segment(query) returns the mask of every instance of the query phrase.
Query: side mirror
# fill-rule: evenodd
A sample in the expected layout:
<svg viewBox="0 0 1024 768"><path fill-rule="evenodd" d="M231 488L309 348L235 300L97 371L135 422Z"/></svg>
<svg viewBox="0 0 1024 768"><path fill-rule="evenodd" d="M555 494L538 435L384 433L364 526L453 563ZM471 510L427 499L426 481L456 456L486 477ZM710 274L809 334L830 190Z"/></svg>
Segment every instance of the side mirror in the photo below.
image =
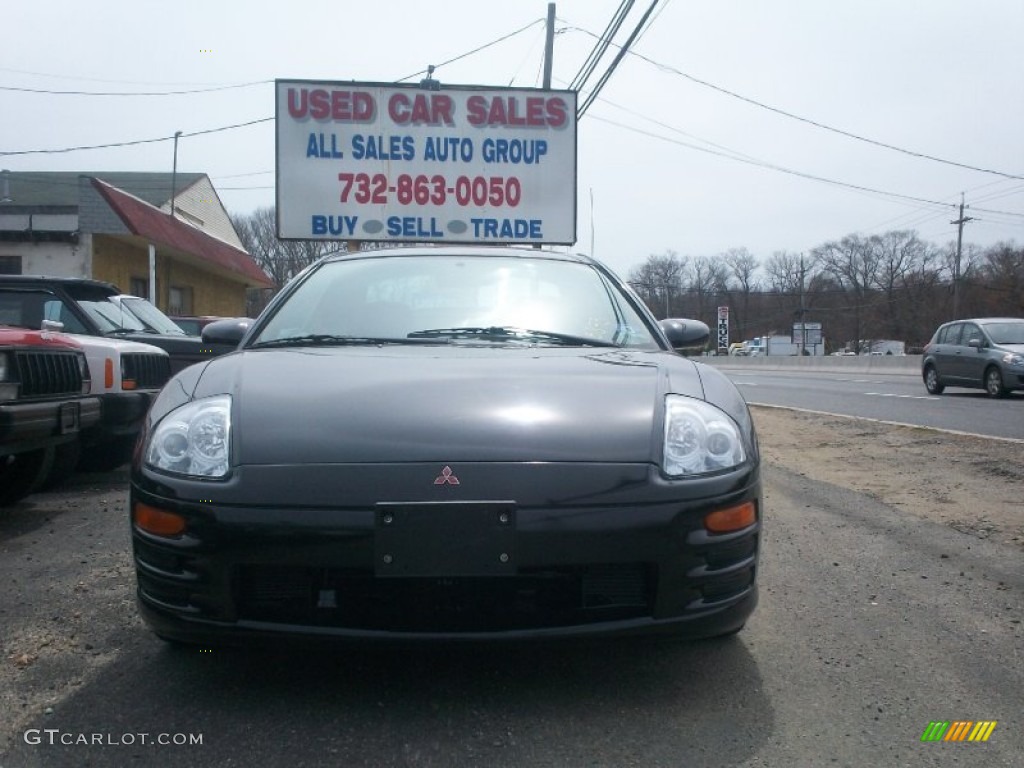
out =
<svg viewBox="0 0 1024 768"><path fill-rule="evenodd" d="M211 344L225 344L237 346L251 326L254 321L250 318L228 318L209 323L202 329L201 336L204 343Z"/></svg>
<svg viewBox="0 0 1024 768"><path fill-rule="evenodd" d="M978 337L971 337L968 342L968 347L973 347L980 350L983 346L982 340Z"/></svg>
<svg viewBox="0 0 1024 768"><path fill-rule="evenodd" d="M43 320L41 323L41 331L58 332L63 331L64 325L62 322L53 320Z"/></svg>
<svg viewBox="0 0 1024 768"><path fill-rule="evenodd" d="M710 336L710 328L704 323L697 320L677 318L670 318L662 320L658 323L672 347L676 349L703 345Z"/></svg>

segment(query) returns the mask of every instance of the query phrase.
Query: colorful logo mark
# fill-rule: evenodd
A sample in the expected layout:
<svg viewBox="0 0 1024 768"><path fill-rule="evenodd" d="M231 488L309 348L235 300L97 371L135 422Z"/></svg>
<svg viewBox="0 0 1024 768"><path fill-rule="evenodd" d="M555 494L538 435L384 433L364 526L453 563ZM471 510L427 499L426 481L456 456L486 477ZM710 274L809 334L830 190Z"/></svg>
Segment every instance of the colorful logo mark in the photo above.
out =
<svg viewBox="0 0 1024 768"><path fill-rule="evenodd" d="M921 742L951 741L960 742L964 741L979 742L988 741L998 721L933 721L928 724L921 737Z"/></svg>

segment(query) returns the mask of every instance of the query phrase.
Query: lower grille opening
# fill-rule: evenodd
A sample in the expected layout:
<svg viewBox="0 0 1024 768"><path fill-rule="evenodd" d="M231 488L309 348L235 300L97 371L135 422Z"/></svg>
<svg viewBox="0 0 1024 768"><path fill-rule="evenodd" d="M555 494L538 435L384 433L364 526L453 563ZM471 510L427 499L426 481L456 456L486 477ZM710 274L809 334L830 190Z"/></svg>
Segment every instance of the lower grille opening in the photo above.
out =
<svg viewBox="0 0 1024 768"><path fill-rule="evenodd" d="M379 578L367 573L353 571L251 566L240 568L235 581L235 598L239 619L384 631L480 632L566 626L651 615L655 583L654 568L644 563L590 565L571 568L525 570L514 576L470 578Z"/></svg>
<svg viewBox="0 0 1024 768"><path fill-rule="evenodd" d="M721 576L700 586L699 590L705 601L713 602L738 595L750 587L754 581L754 568L750 567L725 576Z"/></svg>

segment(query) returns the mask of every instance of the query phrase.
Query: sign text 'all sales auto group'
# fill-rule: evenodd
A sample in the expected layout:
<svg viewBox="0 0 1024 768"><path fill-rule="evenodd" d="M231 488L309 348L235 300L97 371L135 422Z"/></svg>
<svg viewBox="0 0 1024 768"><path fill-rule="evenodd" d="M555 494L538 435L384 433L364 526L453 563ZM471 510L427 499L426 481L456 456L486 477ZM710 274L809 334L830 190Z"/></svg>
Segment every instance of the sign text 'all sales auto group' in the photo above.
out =
<svg viewBox="0 0 1024 768"><path fill-rule="evenodd" d="M411 85L278 80L276 84L277 178L278 233L281 238L465 243L572 244L576 239L576 92L515 88L496 89L463 86L428 89Z"/></svg>

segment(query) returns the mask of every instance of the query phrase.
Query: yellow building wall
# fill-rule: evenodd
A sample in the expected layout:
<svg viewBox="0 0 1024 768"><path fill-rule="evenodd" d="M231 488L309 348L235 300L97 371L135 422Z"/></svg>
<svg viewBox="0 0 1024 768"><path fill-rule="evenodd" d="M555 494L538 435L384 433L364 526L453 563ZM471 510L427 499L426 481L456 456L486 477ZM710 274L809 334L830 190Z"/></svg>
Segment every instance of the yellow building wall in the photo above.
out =
<svg viewBox="0 0 1024 768"><path fill-rule="evenodd" d="M246 289L244 284L232 281L194 267L156 249L157 299L154 303L169 315L169 287L192 288L192 315L244 316L246 311ZM132 278L144 280L148 286L148 247L137 246L115 239L94 234L93 243L92 278L113 283L124 293L131 293Z"/></svg>

